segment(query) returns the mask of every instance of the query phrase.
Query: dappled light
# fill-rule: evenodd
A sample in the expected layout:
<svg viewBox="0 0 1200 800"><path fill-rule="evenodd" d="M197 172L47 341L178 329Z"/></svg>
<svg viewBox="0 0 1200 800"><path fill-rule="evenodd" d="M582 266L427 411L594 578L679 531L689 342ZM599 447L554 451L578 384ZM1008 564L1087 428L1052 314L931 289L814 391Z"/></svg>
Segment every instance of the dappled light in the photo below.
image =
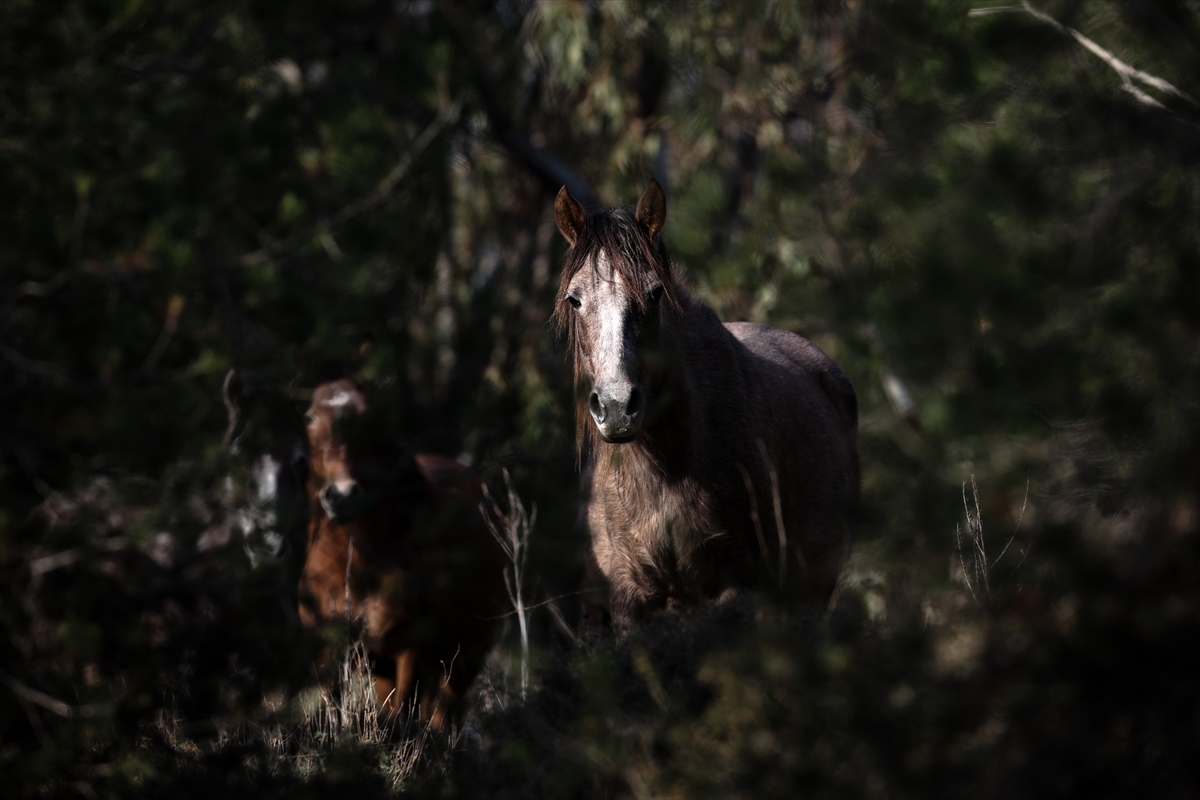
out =
<svg viewBox="0 0 1200 800"><path fill-rule="evenodd" d="M409 0L314 4L6 0L0 10L0 734L0 785L10 798L515 797L1196 797L1200 734L1200 398L1200 10L1185 0L976 2L536 2L532 0ZM793 345L820 363L803 392L733 391L727 362L669 346L696 308ZM734 448L676 450L677 472L635 461L666 423L687 431L703 398L709 426L757 415L770 420ZM606 340L625 348L601 381L584 334L596 298L627 313ZM664 521L657 562L620 565L646 519ZM612 601L611 584L625 566L650 589ZM599 501L625 515L611 537L587 513ZM317 590L310 554L331 547ZM408 673L413 642L437 642ZM827 554L828 571L807 584L804 570ZM354 551L365 531L380 537L379 551ZM618 262L587 259L595 244Z"/></svg>

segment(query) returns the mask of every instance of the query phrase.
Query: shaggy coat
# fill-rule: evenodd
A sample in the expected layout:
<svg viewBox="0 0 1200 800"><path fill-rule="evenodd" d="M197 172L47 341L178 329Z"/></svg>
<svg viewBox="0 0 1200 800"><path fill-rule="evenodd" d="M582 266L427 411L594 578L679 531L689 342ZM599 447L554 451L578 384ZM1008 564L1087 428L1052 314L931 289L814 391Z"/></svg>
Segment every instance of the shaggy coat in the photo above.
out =
<svg viewBox="0 0 1200 800"><path fill-rule="evenodd" d="M633 214L624 208L585 213L564 188L556 201L560 229L571 245L564 267L555 314L558 327L567 334L575 364L578 450L586 462L586 514L594 563L609 585L613 617L623 626L652 611L720 598L750 587L773 586L798 599L828 601L852 542L851 518L858 500L860 481L856 448L857 400L849 379L833 360L803 337L761 324L720 322L714 311L678 282L659 234L666 214L662 191L653 181ZM601 387L597 374L617 374Z"/></svg>
<svg viewBox="0 0 1200 800"><path fill-rule="evenodd" d="M437 455L410 454L380 435L370 416L363 390L347 378L318 386L306 416L311 469L308 490L311 517L306 561L299 586L301 622L310 627L338 618L360 625L380 702L393 714L415 698L420 718L441 729L447 715L456 713L461 698L482 666L498 623L505 611L504 556L481 516L482 480L465 465Z"/></svg>

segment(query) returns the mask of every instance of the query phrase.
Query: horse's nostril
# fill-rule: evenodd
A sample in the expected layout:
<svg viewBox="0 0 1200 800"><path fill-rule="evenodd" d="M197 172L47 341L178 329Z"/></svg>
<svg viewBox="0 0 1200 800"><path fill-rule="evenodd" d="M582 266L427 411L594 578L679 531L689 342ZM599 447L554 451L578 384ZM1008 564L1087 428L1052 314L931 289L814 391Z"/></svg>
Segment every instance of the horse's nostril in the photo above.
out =
<svg viewBox="0 0 1200 800"><path fill-rule="evenodd" d="M590 397L589 402L589 408L593 416L598 423L603 422L605 418L605 411L597 392L593 392Z"/></svg>
<svg viewBox="0 0 1200 800"><path fill-rule="evenodd" d="M627 415L631 418L637 416L641 410L642 404L642 394L639 388L634 387L631 392L626 408Z"/></svg>

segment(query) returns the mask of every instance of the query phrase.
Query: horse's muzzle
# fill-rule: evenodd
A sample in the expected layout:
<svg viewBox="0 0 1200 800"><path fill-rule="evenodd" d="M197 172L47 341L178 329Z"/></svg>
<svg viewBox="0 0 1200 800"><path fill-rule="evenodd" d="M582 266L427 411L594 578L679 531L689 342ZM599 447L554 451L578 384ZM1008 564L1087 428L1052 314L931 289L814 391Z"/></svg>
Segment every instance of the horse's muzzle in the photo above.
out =
<svg viewBox="0 0 1200 800"><path fill-rule="evenodd" d="M328 483L321 489L319 497L321 505L326 514L332 521L342 523L352 520L360 514L365 502L365 493L360 485L356 482L344 487L340 487L333 483Z"/></svg>
<svg viewBox="0 0 1200 800"><path fill-rule="evenodd" d="M644 420L646 404L641 389L633 384L622 399L619 393L598 389L592 392L589 399L589 409L601 437L605 441L614 443L631 439L639 430Z"/></svg>

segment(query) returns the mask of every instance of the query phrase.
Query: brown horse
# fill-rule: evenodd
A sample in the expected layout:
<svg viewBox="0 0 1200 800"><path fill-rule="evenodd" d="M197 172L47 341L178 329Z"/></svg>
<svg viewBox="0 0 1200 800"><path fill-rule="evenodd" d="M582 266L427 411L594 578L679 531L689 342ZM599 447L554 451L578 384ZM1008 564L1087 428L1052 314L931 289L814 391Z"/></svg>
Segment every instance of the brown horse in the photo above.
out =
<svg viewBox="0 0 1200 800"><path fill-rule="evenodd" d="M586 213L564 186L556 200L557 223L569 245L554 313L557 327L567 333L575 365L577 448L588 457L587 521L595 564L609 584L613 620L623 626L649 612L727 596L769 580L795 599L828 601L852 542L850 519L858 500L860 481L856 448L857 400L849 379L833 360L808 341L792 333L753 323L721 323L712 310L678 281L660 236L666 214L663 190L652 180L635 210L609 209Z"/></svg>
<svg viewBox="0 0 1200 800"><path fill-rule="evenodd" d="M318 385L305 417L309 449L310 477L308 485L310 516L307 557L299 587L301 621L310 628L330 619L349 619L361 627L379 701L393 714L415 697L417 713L437 730L457 712L464 693L481 668L504 610L504 556L479 513L483 484L479 477L460 462L436 455L410 454L381 433L362 386L347 378Z"/></svg>

